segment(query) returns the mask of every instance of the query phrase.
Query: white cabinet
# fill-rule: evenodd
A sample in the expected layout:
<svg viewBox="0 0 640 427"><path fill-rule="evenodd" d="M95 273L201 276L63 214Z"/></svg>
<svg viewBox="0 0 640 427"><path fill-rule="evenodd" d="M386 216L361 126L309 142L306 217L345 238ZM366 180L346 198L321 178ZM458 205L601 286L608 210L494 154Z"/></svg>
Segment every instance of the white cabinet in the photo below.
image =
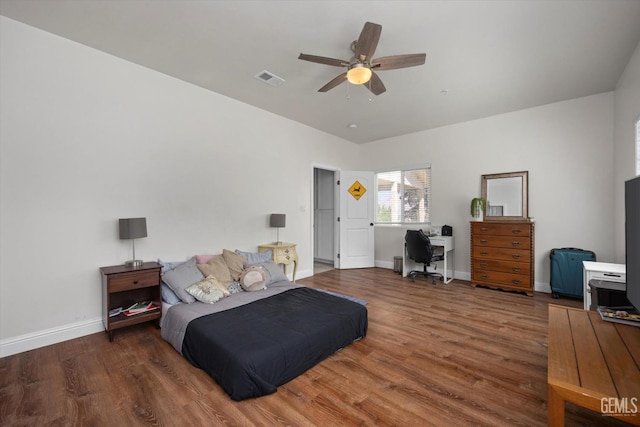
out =
<svg viewBox="0 0 640 427"><path fill-rule="evenodd" d="M583 283L584 309L589 310L591 303L591 290L589 286L589 281L594 279L620 283L626 283L626 266L622 264L607 263L588 261L583 261Z"/></svg>

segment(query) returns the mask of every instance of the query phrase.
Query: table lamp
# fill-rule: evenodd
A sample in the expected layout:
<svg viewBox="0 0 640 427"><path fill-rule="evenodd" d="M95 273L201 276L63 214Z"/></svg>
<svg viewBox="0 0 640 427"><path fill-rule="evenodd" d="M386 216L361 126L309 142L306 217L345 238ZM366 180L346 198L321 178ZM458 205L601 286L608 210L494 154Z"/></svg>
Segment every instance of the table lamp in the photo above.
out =
<svg viewBox="0 0 640 427"><path fill-rule="evenodd" d="M284 228L286 224L286 215L284 214L271 214L270 219L270 226L277 229L277 240L274 244L280 244L282 243L279 238L279 230L280 228Z"/></svg>
<svg viewBox="0 0 640 427"><path fill-rule="evenodd" d="M128 239L132 239L133 258L125 262L125 265L132 267L138 267L142 265L143 261L141 260L137 260L135 254L135 239L138 238L147 237L146 218L137 218L119 219L119 237L121 240Z"/></svg>

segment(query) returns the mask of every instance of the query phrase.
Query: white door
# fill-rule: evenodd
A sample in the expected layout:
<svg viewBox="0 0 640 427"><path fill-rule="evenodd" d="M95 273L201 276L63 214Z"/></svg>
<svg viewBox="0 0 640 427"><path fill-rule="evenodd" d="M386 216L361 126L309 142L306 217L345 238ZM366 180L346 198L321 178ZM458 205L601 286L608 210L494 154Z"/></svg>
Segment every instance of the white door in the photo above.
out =
<svg viewBox="0 0 640 427"><path fill-rule="evenodd" d="M339 259L338 268L342 269L374 267L375 262L374 257L374 173L367 171L340 171L338 191L339 195Z"/></svg>

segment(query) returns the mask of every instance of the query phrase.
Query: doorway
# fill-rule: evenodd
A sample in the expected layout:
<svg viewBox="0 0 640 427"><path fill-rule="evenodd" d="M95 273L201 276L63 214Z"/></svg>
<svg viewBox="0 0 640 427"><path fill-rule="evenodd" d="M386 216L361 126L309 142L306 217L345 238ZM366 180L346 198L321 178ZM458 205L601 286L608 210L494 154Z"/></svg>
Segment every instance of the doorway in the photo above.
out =
<svg viewBox="0 0 640 427"><path fill-rule="evenodd" d="M335 268L335 262L336 208L335 186L336 180L335 171L331 170L314 167L314 180L313 221L314 243L313 251L314 261L314 274L320 273Z"/></svg>

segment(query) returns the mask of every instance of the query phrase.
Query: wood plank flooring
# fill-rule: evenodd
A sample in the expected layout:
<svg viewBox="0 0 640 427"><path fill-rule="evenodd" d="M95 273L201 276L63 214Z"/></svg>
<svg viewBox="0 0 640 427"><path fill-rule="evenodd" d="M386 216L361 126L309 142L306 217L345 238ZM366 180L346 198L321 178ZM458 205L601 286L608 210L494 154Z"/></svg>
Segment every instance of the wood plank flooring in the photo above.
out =
<svg viewBox="0 0 640 427"><path fill-rule="evenodd" d="M547 424L547 331L548 303L556 303L580 307L582 302L567 299L553 300L549 295L538 293L534 296L470 287L467 282L455 281L448 285L419 278L413 283L388 269L334 270L303 279L299 283L368 300L369 328L367 337L335 354L268 396L239 402L233 402L207 374L191 365L160 337L160 332L149 323L116 332L113 344L104 332L0 359L0 426L130 426L149 425L178 426L253 426L279 425L300 426L426 426L430 425L543 426ZM567 408L567 426L617 426L625 424L569 404Z"/></svg>

